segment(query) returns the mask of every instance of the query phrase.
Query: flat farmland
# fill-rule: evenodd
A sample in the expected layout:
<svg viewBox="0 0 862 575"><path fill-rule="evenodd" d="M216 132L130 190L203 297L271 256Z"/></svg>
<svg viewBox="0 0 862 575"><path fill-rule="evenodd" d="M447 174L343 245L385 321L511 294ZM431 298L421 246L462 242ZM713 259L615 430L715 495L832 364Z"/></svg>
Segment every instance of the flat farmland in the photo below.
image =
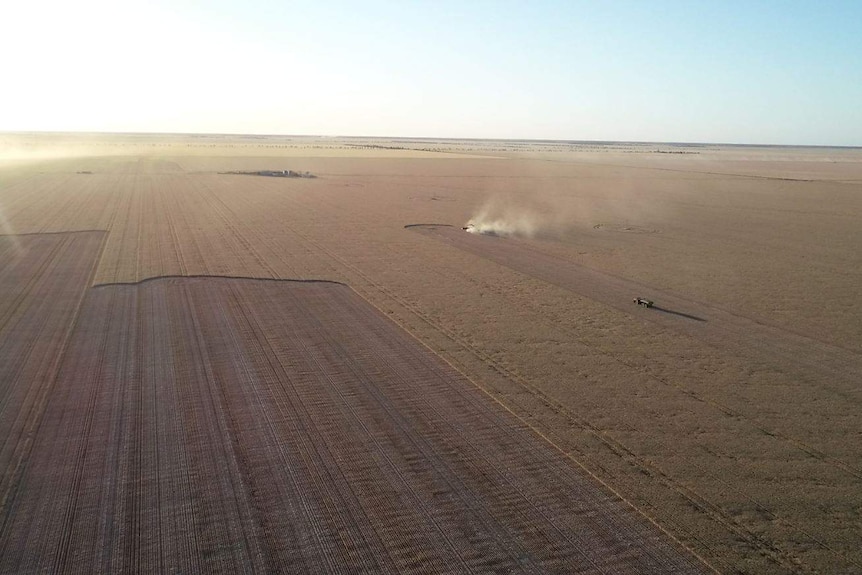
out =
<svg viewBox="0 0 862 575"><path fill-rule="evenodd" d="M20 475L29 458L34 436L42 422L45 404L53 393L61 358L70 338L85 292L92 279L105 234L101 231L13 236L0 236L0 336L0 380L2 384L0 400L0 465L4 471L0 485L0 496L6 510L20 484Z"/></svg>
<svg viewBox="0 0 862 575"><path fill-rule="evenodd" d="M19 482L24 486L8 501L1 554L3 572L344 572L624 571L666 573L699 571L694 558L532 432L344 285L213 278L169 278L128 285L103 286L90 289L44 412L42 425Z"/></svg>
<svg viewBox="0 0 862 575"><path fill-rule="evenodd" d="M859 379L862 348L862 154L857 150L698 146L684 149L663 145L164 136L17 136L14 153L0 162L3 391L3 570L15 571L220 570L335 572L524 571L651 572L852 573L862 570L862 472ZM253 177L227 171L309 170L316 179ZM472 219L512 234L502 237L468 234L459 229ZM649 311L632 304L635 295L656 300Z"/></svg>

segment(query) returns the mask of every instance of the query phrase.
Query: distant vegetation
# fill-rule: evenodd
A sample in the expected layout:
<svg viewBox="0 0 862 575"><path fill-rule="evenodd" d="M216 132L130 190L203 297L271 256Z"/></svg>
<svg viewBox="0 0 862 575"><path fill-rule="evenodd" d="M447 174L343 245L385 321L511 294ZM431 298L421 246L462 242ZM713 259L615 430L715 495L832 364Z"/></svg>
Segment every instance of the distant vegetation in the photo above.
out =
<svg viewBox="0 0 862 575"><path fill-rule="evenodd" d="M278 177L301 178L315 178L316 176L307 171L303 172L288 169L284 170L272 170L250 171L239 171L219 172L223 174L250 175L259 176Z"/></svg>

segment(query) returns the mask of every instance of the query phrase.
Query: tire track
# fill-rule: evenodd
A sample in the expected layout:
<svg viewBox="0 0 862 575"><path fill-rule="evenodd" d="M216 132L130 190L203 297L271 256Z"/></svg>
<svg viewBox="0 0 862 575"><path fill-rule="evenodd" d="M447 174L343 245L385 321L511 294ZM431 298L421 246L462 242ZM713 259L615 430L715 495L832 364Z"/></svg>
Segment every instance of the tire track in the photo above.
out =
<svg viewBox="0 0 862 575"><path fill-rule="evenodd" d="M367 285L408 310L439 333L478 359L499 374L526 389L553 412L565 414L566 419L576 427L585 431L607 447L613 453L648 474L657 474L664 484L735 536L747 541L752 547L795 573L799 568L795 561L728 516L707 500L662 472L658 475L652 466L623 445L610 438L600 430L567 410L563 405L552 400L522 378L511 372L491 357L474 348L470 343L436 322L420 309L408 301L373 281L356 267L299 232L291 231L361 279L360 285ZM699 558L705 565L711 565L708 561L661 526L654 517L602 480L551 438L549 434L530 423L495 396L492 391L470 380L478 388L510 412L606 488L610 490L681 546ZM709 544L702 542L705 548L712 548Z"/></svg>
<svg viewBox="0 0 862 575"><path fill-rule="evenodd" d="M469 490L460 478L464 476L445 463L445 457L428 441L421 441L422 437L428 437L432 431L423 429L421 433L415 436L408 431L417 425L417 416L422 414L424 420L438 421L455 431L459 438L466 437L463 428L453 427L450 414L430 409L427 414L420 410L404 413L388 405L392 400L382 395L376 385L355 368L352 364L347 364L354 376L376 401L377 405L387 413L388 419L397 422L401 433L420 453L422 459L429 461L439 461L435 469L445 468L446 474L442 478L451 492L455 492L459 498L463 507L470 510L472 515L480 515L485 533L493 533L501 548L509 555L509 559L517 563L519 558L527 553L511 535L503 530L488 516L481 514L483 510L473 503L477 494ZM588 548L582 539L575 540L568 534L557 528L556 535L581 553L587 565L579 567L602 573L606 572L582 549ZM471 460L489 462L488 455L476 449L471 449L469 442L462 440L457 444L462 447L466 444L473 458L465 457L463 462L469 464ZM329 344L336 350L335 357L360 358L353 349L349 351L332 338L328 338ZM509 477L498 474L498 479L507 483L512 490L520 495L527 501L532 501ZM412 378L387 362L387 373L397 373L406 386ZM503 442L500 437L512 437L512 431L507 429L494 439L505 444L514 443L510 440ZM536 515L553 524L544 512L533 504ZM323 327L315 317L306 315L306 321L318 324L318 330L323 331ZM438 432L431 437L436 442L442 441L442 435ZM330 357L318 366L331 365L334 358ZM480 473L475 464L468 466L473 468L475 473ZM481 555L487 559L491 553L484 551ZM531 547L529 553L535 553L538 547ZM384 354L378 352L377 357L385 358ZM552 543L550 538L546 543ZM477 432L472 428L471 433Z"/></svg>
<svg viewBox="0 0 862 575"><path fill-rule="evenodd" d="M28 353L15 352L16 357L39 370L34 374L23 364L8 380L4 375L4 383L10 389L26 385L24 401L13 415L5 389L0 419L6 432L3 444L3 452L9 451L8 442L15 438L14 452L3 455L4 470L0 487L0 536L0 540L5 540L10 520L14 513L14 500L21 487L21 479L29 463L35 439L42 429L47 401L57 384L62 359L67 351L84 303L84 289L92 281L99 252L104 248L105 234L98 232L54 236L56 245L47 249L49 259L41 263L36 274L41 276L38 282L45 290L35 289L33 283L26 279L26 293L40 301L36 313L49 315L45 319L33 318L25 323L28 330L37 325L36 344L27 343ZM40 257L44 248L33 248L28 257ZM12 342L16 344L32 341L26 337L16 337ZM36 245L43 244L41 236L31 236ZM34 353L37 349L44 353L55 352L43 358ZM7 326L4 326L0 333L6 342ZM4 346L0 343L0 354ZM56 299L62 293L64 297Z"/></svg>
<svg viewBox="0 0 862 575"><path fill-rule="evenodd" d="M297 386L294 382L296 370L295 366L286 367L273 352L278 348L270 340L259 319L252 309L242 303L242 298L234 291L231 295L243 321L243 331L253 337L246 337L246 342L254 342L257 353L263 356L262 361L278 376L277 380L286 384L284 390L293 389ZM310 414L307 405L316 401L308 394L299 395L297 390L287 396L289 409L279 411L283 416L298 415L297 424L301 426L297 437L304 438L317 438L326 436L318 426L314 417ZM342 469L328 448L332 443L303 441L302 454L315 452L324 469ZM305 349L302 339L292 341L288 349L301 351ZM323 529L318 522L314 535L320 542L323 538ZM323 500L342 499L341 494L330 492ZM353 529L361 540L363 532L354 520ZM306 468L314 468L312 461L304 457ZM315 490L321 489L320 480L315 483ZM330 475L330 482L339 483ZM356 501L354 493L352 501ZM276 405L282 405L277 400Z"/></svg>
<svg viewBox="0 0 862 575"><path fill-rule="evenodd" d="M786 362L820 373L819 377L808 376L807 380L829 392L856 403L862 403L856 375L862 379L862 360L852 352L803 338L725 311L692 302L670 295L667 299L676 306L699 313L710 319L709 326L697 325L675 318L668 322L670 328L687 334L721 351L728 344L746 357L770 357L778 353L780 358L771 360L776 366ZM628 302L627 294L644 292L643 286L545 254L533 248L509 241L502 246L498 238L476 238L474 234L464 234L448 226L434 228L412 228L437 238L438 229L444 229L441 239L459 248L464 247L458 242L467 236L466 251L482 256L490 250L490 259L502 265L629 313L632 306L622 307L621 302ZM651 369L638 366L587 342L575 335L578 341L602 355L675 389L694 400L712 406L727 417L743 419L753 428L764 434L785 442L810 456L862 480L862 470L837 457L828 454L808 443L772 427L759 423L748 414L675 383L655 373ZM811 345L824 350L840 362L836 367L809 360ZM846 391L817 383L830 380L845 381ZM570 278L565 271L544 273L548 268L570 270ZM527 264L518 256L528 252L531 264ZM483 245L482 240L490 240L489 247ZM712 336L708 330L719 333Z"/></svg>
<svg viewBox="0 0 862 575"><path fill-rule="evenodd" d="M619 302L629 302L625 295L644 291L636 284L550 256L530 247L498 238L490 237L486 238L464 233L449 226L432 224L428 226L410 226L418 231L454 245L476 255L485 256L485 252L490 250L490 259L497 263L539 279L626 311ZM862 477L862 471L837 458L828 455L816 448L788 435L760 424L741 412L715 400L703 397L698 393L665 378L589 343L570 331L564 330L573 335L575 340L604 356L667 386L671 387L697 402L709 405L728 417L745 421L749 426L763 434L784 442L813 458L847 473L858 479ZM725 483L727 488L742 494L769 518L792 528L822 548L838 555L862 569L862 565L844 553L840 553L807 529L785 518L779 517L772 511L737 489ZM703 312L704 305L688 303L702 306L693 310L711 319L709 329L719 329L732 333L725 328L714 325L715 317L724 314L745 322L751 322L747 318L712 308L712 312ZM556 262L556 268L563 267L575 268L579 278L587 282L575 283L561 272L553 272L535 271L547 269L550 261ZM695 328L683 330L699 338L705 337L699 331L706 328L695 326ZM646 463L645 467L669 480L667 475L654 465ZM522 264L519 252L530 253L531 265ZM714 513L724 515L720 508L698 495L701 501L708 503ZM498 365L510 377L527 385L531 385L503 367ZM550 398L544 397L559 410L563 410L572 415L563 405ZM853 354L837 348L834 353L853 359ZM679 325L691 325L682 320L673 319L674 328L679 329ZM801 568L794 559L786 566L795 570ZM762 349L769 346L759 342L748 347ZM622 444L617 445L632 457L637 456ZM757 323L757 328L776 330L769 326ZM488 241L493 247L480 246L481 241ZM545 317L548 313L543 310L533 310ZM740 327L738 332L733 332L733 337L739 337L742 332ZM707 343L714 347L718 344L707 338ZM729 521L741 528L748 530L728 517ZM533 393L540 394L540 390L530 386ZM493 358L487 356L485 361L494 362ZM460 244L464 237L469 244ZM796 334L790 334L786 337L794 338ZM612 286L611 291L606 290L608 285ZM830 347L818 341L819 345ZM596 428L596 433L603 433ZM679 484L684 489L689 489Z"/></svg>

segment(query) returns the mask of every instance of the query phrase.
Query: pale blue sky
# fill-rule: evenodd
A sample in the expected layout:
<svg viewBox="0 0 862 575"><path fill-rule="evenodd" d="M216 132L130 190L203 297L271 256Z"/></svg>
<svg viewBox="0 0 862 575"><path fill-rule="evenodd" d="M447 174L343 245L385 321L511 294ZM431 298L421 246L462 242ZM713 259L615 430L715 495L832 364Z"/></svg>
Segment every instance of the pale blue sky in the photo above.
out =
<svg viewBox="0 0 862 575"><path fill-rule="evenodd" d="M709 142L862 146L862 2L621 2L489 2L367 2L192 0L138 2L83 0L74 3L36 0L3 9L0 33L5 88L0 92L0 130L193 132Z"/></svg>

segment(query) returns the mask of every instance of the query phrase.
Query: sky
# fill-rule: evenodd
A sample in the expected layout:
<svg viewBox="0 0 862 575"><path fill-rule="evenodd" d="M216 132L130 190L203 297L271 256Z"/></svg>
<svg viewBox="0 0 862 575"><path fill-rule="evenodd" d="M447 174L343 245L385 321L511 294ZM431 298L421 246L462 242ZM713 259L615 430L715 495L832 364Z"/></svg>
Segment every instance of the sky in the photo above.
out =
<svg viewBox="0 0 862 575"><path fill-rule="evenodd" d="M150 132L630 141L862 146L862 2L734 1L473 1L177 0L164 1L20 0L5 3L0 20L0 52L3 86L0 90L0 131Z"/></svg>

